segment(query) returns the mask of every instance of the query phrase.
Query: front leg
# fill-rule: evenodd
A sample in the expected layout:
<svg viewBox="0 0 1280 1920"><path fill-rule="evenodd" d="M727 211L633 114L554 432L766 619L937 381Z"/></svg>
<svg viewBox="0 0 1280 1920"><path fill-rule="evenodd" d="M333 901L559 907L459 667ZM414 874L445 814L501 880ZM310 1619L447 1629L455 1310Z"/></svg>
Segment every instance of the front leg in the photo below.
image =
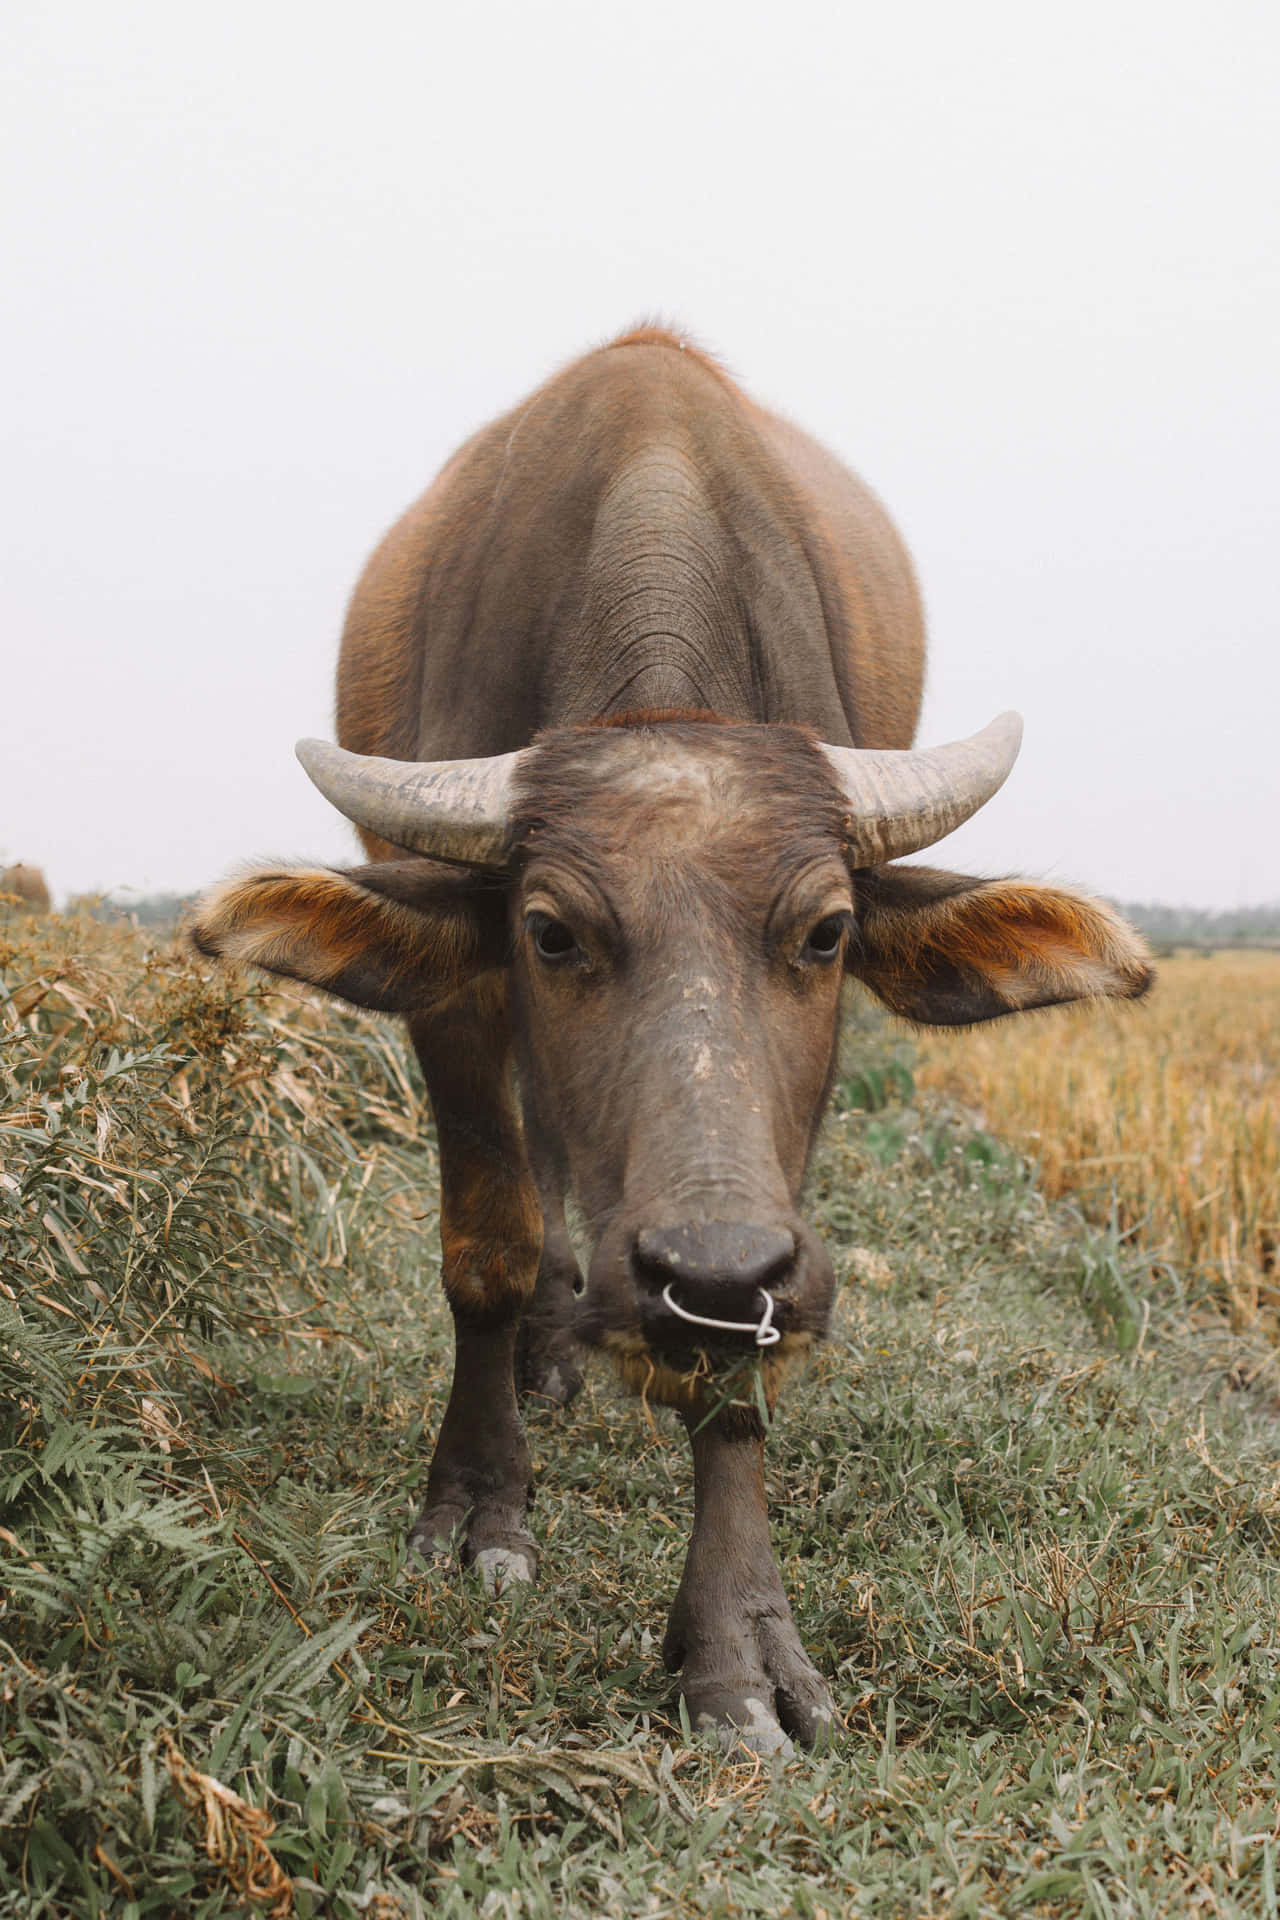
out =
<svg viewBox="0 0 1280 1920"><path fill-rule="evenodd" d="M543 1196L543 1250L532 1301L521 1321L516 1350L516 1379L520 1394L553 1407L568 1407L583 1386L581 1350L574 1328L575 1309L582 1287L580 1270L567 1233L560 1203Z"/></svg>
<svg viewBox="0 0 1280 1920"><path fill-rule="evenodd" d="M536 1577L537 1554L526 1522L533 1491L530 1456L515 1397L514 1358L518 1323L532 1295L541 1249L541 1215L511 1088L505 1000L493 982L478 987L438 1015L412 1017L409 1024L435 1114L440 1157L443 1279L455 1327L455 1363L450 1395L430 1467L425 1505L409 1536L410 1552L428 1560L459 1545L464 1563L478 1565L490 1590Z"/></svg>
<svg viewBox="0 0 1280 1920"><path fill-rule="evenodd" d="M561 1147L539 1118L531 1087L523 1089L526 1150L540 1198L543 1220L542 1253L533 1299L521 1322L516 1351L516 1377L519 1394L554 1407L568 1407L583 1385L582 1350L575 1335L575 1309L584 1285L566 1225L564 1206L567 1170Z"/></svg>
<svg viewBox="0 0 1280 1920"><path fill-rule="evenodd" d="M531 1582L536 1578L537 1553L526 1522L534 1491L531 1461L515 1398L513 1362L517 1323L472 1323L455 1309L455 1364L450 1396L429 1471L426 1502L409 1535L409 1550L425 1561L449 1553L457 1543L464 1563L478 1566L491 1593L512 1582Z"/></svg>
<svg viewBox="0 0 1280 1920"><path fill-rule="evenodd" d="M756 1413L727 1409L701 1427L695 1414L685 1416L693 1449L695 1508L693 1530L685 1567L664 1642L664 1658L669 1670L679 1669L681 1690L694 1728L716 1728L726 1752L742 1745L757 1753L792 1752L790 1736L809 1747L828 1737L835 1720L830 1692L802 1648L770 1545L763 1471L763 1429Z"/></svg>

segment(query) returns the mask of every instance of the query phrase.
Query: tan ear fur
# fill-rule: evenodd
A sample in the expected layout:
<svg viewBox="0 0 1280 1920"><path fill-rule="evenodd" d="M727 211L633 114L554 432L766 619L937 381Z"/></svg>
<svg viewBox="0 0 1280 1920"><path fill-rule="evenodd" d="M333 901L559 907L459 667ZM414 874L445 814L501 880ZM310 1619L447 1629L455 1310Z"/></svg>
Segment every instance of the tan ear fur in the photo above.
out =
<svg viewBox="0 0 1280 1920"><path fill-rule="evenodd" d="M501 963L504 937L501 896L472 894L455 884L441 886L439 897L411 907L378 892L369 882L380 870L363 869L364 884L335 870L277 869L255 872L226 882L205 897L191 936L201 953L306 982L363 1007L390 1012L417 1012L451 996L478 974Z"/></svg>
<svg viewBox="0 0 1280 1920"><path fill-rule="evenodd" d="M1146 991L1155 976L1142 938L1105 904L1085 896L1020 880L983 881L926 868L886 867L856 877L862 905L858 935L847 963L895 1013L924 1024L965 1025L1032 1008L1097 997L1137 997Z"/></svg>

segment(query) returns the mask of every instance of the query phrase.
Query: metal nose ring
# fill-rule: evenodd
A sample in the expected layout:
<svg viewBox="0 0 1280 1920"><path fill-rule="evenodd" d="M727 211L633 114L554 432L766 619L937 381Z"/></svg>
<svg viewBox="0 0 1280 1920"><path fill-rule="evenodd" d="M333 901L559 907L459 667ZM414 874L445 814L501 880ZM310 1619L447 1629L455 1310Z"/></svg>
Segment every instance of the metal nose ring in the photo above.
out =
<svg viewBox="0 0 1280 1920"><path fill-rule="evenodd" d="M665 1305L677 1316L689 1323L720 1330L753 1333L757 1347L767 1347L781 1340L781 1331L772 1323L776 1305L772 1294L762 1287L759 1292L765 1304L760 1320L756 1322L741 1322L718 1319L700 1315L685 1308L676 1301L672 1293L672 1282L664 1287L661 1297Z"/></svg>

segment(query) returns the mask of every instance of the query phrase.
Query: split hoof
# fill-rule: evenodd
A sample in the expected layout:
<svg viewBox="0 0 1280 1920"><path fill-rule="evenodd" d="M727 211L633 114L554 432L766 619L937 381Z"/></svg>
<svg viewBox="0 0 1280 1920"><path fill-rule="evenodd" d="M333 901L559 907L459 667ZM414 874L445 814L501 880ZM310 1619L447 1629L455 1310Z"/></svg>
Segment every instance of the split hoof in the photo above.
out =
<svg viewBox="0 0 1280 1920"><path fill-rule="evenodd" d="M475 1566L481 1574L488 1594L496 1595L516 1584L535 1584L537 1575L537 1552L531 1535L508 1509L467 1508L456 1502L443 1502L425 1509L408 1535L406 1565L413 1571L415 1560L426 1567L460 1560L463 1566Z"/></svg>
<svg viewBox="0 0 1280 1920"><path fill-rule="evenodd" d="M455 1559L463 1550L466 1538L468 1509L463 1503L447 1502L425 1508L410 1530L406 1544L406 1569L415 1572Z"/></svg>
<svg viewBox="0 0 1280 1920"><path fill-rule="evenodd" d="M515 1363L517 1392L522 1399L543 1403L550 1408L567 1408L581 1391L584 1378L580 1362L580 1349L577 1342L562 1330L549 1330L530 1319L523 1323L518 1334Z"/></svg>
<svg viewBox="0 0 1280 1920"><path fill-rule="evenodd" d="M739 1617L720 1646L703 1634L697 1654L688 1655L689 1643L678 1626L670 1631L663 1652L669 1669L681 1667L680 1688L692 1726L700 1732L714 1730L726 1756L742 1750L754 1755L792 1757L797 1749L822 1749L834 1741L839 1727L826 1683L805 1654L789 1614L745 1620Z"/></svg>

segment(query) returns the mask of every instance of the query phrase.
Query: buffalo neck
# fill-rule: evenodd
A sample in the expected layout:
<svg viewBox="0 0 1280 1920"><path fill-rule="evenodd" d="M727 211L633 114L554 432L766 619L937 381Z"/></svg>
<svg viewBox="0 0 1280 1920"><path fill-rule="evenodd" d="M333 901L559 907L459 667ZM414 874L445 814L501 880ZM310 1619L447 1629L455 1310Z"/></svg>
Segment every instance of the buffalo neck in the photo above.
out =
<svg viewBox="0 0 1280 1920"><path fill-rule="evenodd" d="M822 603L805 556L752 477L707 471L707 460L674 434L647 439L622 461L601 493L584 559L580 602L561 664L564 718L586 720L642 710L697 709L744 721L799 720L839 728L843 719L830 666ZM767 567L740 546L728 495L751 492L756 517L771 527ZM780 666L773 644L781 633L791 637Z"/></svg>

